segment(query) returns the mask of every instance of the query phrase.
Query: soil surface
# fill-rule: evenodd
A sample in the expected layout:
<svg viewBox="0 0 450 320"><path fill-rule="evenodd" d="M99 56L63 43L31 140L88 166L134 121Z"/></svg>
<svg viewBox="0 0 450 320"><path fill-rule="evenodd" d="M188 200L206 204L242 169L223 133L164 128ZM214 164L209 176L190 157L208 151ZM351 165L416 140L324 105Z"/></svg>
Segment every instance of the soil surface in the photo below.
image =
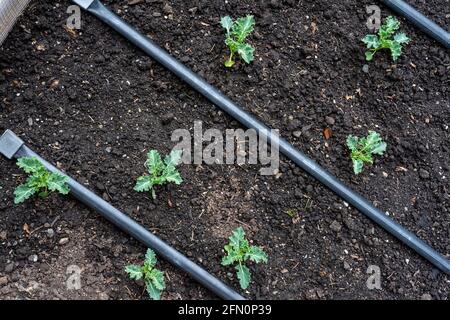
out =
<svg viewBox="0 0 450 320"><path fill-rule="evenodd" d="M74 32L65 29L69 1L33 1L0 50L0 132L12 128L29 146L225 282L240 290L233 268L219 266L228 235L236 227L243 226L252 242L263 247L269 255L268 265L251 265L253 280L247 291L239 291L251 299L448 299L450 279L283 157L278 176L260 176L258 165L180 165L184 183L157 189L157 200L133 191L135 179L142 174L147 150L156 149L166 155L176 143L170 140L173 129L192 129L195 120L203 120L203 128L236 129L241 126L91 15L82 12L82 29ZM413 39L395 65L387 53L380 52L371 63L366 64L361 39L367 32L365 7L376 1L297 0L243 1L196 0L192 1L104 1L109 7L270 126L279 129L286 139L447 257L450 252L450 171L449 52L402 19L402 29ZM13 191L27 177L12 162L0 157L0 299L148 299L141 284L129 279L123 270L127 264L141 262L146 248L73 199L54 194L45 201L34 199L20 205L13 205ZM219 19L226 14L235 17L253 13L258 24L249 41L256 47L255 60L251 65L236 64L231 70L222 66L227 52ZM355 177L345 142L347 135L366 135L368 130L377 130L388 144L388 152ZM167 288L162 299L216 299L213 294L161 259L157 266L166 272ZM409 1L442 26L449 26L450 6L447 0ZM381 273L381 290L367 288L368 266L379 266ZM78 267L81 272L81 289L68 291L67 280ZM323 133L326 128L333 135L326 140ZM392 14L382 6L382 17Z"/></svg>

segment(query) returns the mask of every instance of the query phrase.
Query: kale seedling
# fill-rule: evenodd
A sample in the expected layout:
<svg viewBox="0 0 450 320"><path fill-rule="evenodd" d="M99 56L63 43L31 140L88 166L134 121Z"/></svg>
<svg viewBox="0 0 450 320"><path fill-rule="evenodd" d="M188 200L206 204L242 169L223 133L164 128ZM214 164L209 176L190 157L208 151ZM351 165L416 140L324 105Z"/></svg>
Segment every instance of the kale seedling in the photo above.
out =
<svg viewBox="0 0 450 320"><path fill-rule="evenodd" d="M224 63L226 67L231 67L235 64L234 57L236 53L248 64L254 60L254 48L249 44L245 42L245 39L253 32L255 23L255 18L251 15L247 15L249 16L239 18L234 22L229 16L221 17L221 23L222 27L226 29L226 37L225 44L229 47L230 51L230 55L228 60Z"/></svg>
<svg viewBox="0 0 450 320"><path fill-rule="evenodd" d="M377 35L366 35L362 41L367 45L367 49L369 49L365 54L367 61L371 61L373 57L376 52L382 49L390 49L393 60L396 61L401 56L403 45L409 43L410 39L403 33L396 33L400 26L400 22L393 16L389 16L384 23L380 28Z"/></svg>
<svg viewBox="0 0 450 320"><path fill-rule="evenodd" d="M36 157L23 157L18 159L17 163L18 167L24 170L28 174L30 174L25 183L17 187L14 193L15 196L14 203L17 204L24 202L32 196L37 193L39 197L46 199L51 191L56 191L64 195L68 194L70 190L68 184L67 186L68 177L65 176L58 173L50 173Z"/></svg>
<svg viewBox="0 0 450 320"><path fill-rule="evenodd" d="M143 265L130 265L126 266L125 271L129 274L129 278L137 280L143 279L145 283L147 291L150 297L154 300L160 300L162 291L165 289L165 283L164 276L163 272L155 268L157 261L156 256L153 250L148 249L145 256L145 260Z"/></svg>
<svg viewBox="0 0 450 320"><path fill-rule="evenodd" d="M231 265L237 263L235 268L237 272L237 276L239 280L241 288L245 290L250 285L251 274L249 268L245 265L245 261L250 260L256 263L262 262L267 263L268 259L266 254L261 247L254 246L250 246L249 242L245 238L245 233L242 227L235 229L229 238L230 242L224 248L227 254L222 260L222 265L225 266Z"/></svg>
<svg viewBox="0 0 450 320"><path fill-rule="evenodd" d="M369 131L368 137L359 138L351 135L347 137L347 145L351 152L351 156L353 164L353 169L356 175L362 172L364 163L373 164L373 154L382 155L386 151L387 145L385 142L383 142L379 134L373 131Z"/></svg>
<svg viewBox="0 0 450 320"><path fill-rule="evenodd" d="M183 181L180 174L177 170L176 167L180 162L182 154L182 150L174 150L162 161L161 157L158 151L152 149L147 155L147 161L144 163L150 174L138 178L134 190L138 192L145 192L150 191L153 199L157 198L156 197L154 186L159 185L163 185L167 183L172 182L178 185Z"/></svg>

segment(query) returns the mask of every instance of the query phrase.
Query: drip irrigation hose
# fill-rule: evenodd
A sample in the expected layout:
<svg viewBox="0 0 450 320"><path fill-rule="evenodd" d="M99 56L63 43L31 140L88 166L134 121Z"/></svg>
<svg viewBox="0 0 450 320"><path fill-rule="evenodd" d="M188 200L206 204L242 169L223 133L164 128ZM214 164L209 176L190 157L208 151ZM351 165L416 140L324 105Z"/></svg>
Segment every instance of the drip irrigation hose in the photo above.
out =
<svg viewBox="0 0 450 320"><path fill-rule="evenodd" d="M220 297L227 300L244 300L246 299L225 284L156 236L147 230L141 225L117 209L73 179L69 177L68 184L70 188L70 194L75 198L97 212L112 223L142 243L147 247L152 249L170 263L187 273L194 279ZM57 172L66 176L66 175L51 164L45 160L24 144L24 142L11 131L7 130L0 138L0 154L3 154L8 159L24 157L37 157L47 169L52 172Z"/></svg>
<svg viewBox="0 0 450 320"><path fill-rule="evenodd" d="M441 27L418 11L413 7L404 1L402 0L382 0L380 1L393 11L403 16L413 24L424 32L428 35L436 40L442 44L446 49L450 49L450 33L449 33Z"/></svg>
<svg viewBox="0 0 450 320"><path fill-rule="evenodd" d="M376 208L372 204L329 173L297 149L286 140L282 139L261 122L244 110L199 76L193 72L148 38L139 32L105 7L99 0L72 0L115 30L155 60L172 72L218 107L247 127L255 129L261 137L265 137L273 145L278 145L281 152L309 174L315 178L388 232L418 253L442 271L450 275L450 264L448 260L413 234L391 219L384 213Z"/></svg>

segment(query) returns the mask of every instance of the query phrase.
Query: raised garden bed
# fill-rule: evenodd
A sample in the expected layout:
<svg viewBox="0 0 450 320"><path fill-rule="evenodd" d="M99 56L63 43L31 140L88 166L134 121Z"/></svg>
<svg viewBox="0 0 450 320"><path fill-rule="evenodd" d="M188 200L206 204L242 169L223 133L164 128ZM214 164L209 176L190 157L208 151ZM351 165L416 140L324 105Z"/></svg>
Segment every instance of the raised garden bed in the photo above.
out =
<svg viewBox="0 0 450 320"><path fill-rule="evenodd" d="M11 128L48 159L52 159L72 175L137 220L212 273L238 288L232 269L221 268L222 248L232 230L243 225L251 239L269 254L269 265L258 265L247 297L268 299L337 298L447 298L449 279L283 158L280 176L260 177L257 166L180 166L185 183L178 187L170 186L154 201L132 190L150 148L167 153L173 146L169 137L175 128L192 128L195 119L203 121L203 128L227 129L240 126L90 15L84 14L82 32L73 34L64 29L67 1L56 1L52 4L34 2L0 50L1 92L0 132ZM367 69L361 38L367 33L365 26L367 1L327 2L286 1L248 2L197 1L190 4L180 1L153 1L127 7L127 1L103 2L268 124L277 129L294 144L442 253L449 252L449 111L448 74L450 58L444 49L404 22L401 26L413 40L395 66L387 55L380 52ZM0 296L10 298L140 298L142 290L122 272L126 264L140 261L144 248L75 201L55 196L14 207L12 192L25 176L12 164L1 158L0 270L7 283L0 288ZM226 52L219 20L225 14L240 16L254 14L258 25L251 41L256 48L254 64L247 66L238 63L232 71L222 67ZM387 154L355 178L344 141L349 134L363 135L375 128L389 144ZM214 298L210 293L161 260L160 265L170 275L164 299ZM410 1L439 24L446 25L446 3ZM81 290L66 291L66 268L71 264L83 268ZM382 273L382 290L369 290L366 286L368 265L379 265ZM333 136L326 140L322 132L329 127ZM299 216L289 217L294 209Z"/></svg>

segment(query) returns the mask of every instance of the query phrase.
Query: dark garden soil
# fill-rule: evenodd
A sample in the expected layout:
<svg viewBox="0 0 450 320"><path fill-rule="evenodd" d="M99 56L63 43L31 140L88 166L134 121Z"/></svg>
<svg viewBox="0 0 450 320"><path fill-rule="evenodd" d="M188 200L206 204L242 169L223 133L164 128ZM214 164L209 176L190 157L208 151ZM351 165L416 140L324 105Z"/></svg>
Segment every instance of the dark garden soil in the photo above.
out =
<svg viewBox="0 0 450 320"><path fill-rule="evenodd" d="M166 153L176 144L170 140L173 129L192 129L195 120L203 120L203 128L240 128L237 123L96 19L83 12L81 31L69 32L64 28L69 1L33 1L0 50L0 132L11 128L36 151L132 217L225 282L239 288L233 269L219 266L230 230L242 225L253 242L264 247L270 257L267 265L252 265L253 281L245 295L252 299L448 299L449 279L283 157L278 176L260 176L256 165L181 165L184 184L159 189L157 202L133 190L134 180L144 172L145 154L150 148ZM250 1L169 1L147 0L133 6L124 0L103 2L255 115L274 128L295 145L443 254L450 254L450 146L449 77L450 59L448 52L402 19L402 27L413 40L395 65L386 53L379 53L367 68L361 39L367 32L365 6L377 1L294 0ZM141 261L146 248L76 201L53 194L47 201L31 200L19 206L13 205L13 191L26 177L12 162L0 157L0 297L6 299L22 298L89 299L147 299L142 286L127 278L123 266ZM257 22L256 31L249 41L256 47L256 60L250 65L237 64L231 71L222 66L227 52L219 19L224 15L240 16L253 13ZM377 130L388 143L388 152L358 176L354 176L345 141L348 134L365 135L368 130ZM164 299L208 299L217 297L161 259L158 266L168 274ZM447 0L409 1L444 27L449 24L450 8ZM81 290L66 290L67 268L72 265L81 267ZM382 290L370 290L366 287L368 265L380 266ZM324 139L323 131L331 128L332 138ZM292 209L299 214L293 219L286 212ZM391 13L383 7L384 18Z"/></svg>

